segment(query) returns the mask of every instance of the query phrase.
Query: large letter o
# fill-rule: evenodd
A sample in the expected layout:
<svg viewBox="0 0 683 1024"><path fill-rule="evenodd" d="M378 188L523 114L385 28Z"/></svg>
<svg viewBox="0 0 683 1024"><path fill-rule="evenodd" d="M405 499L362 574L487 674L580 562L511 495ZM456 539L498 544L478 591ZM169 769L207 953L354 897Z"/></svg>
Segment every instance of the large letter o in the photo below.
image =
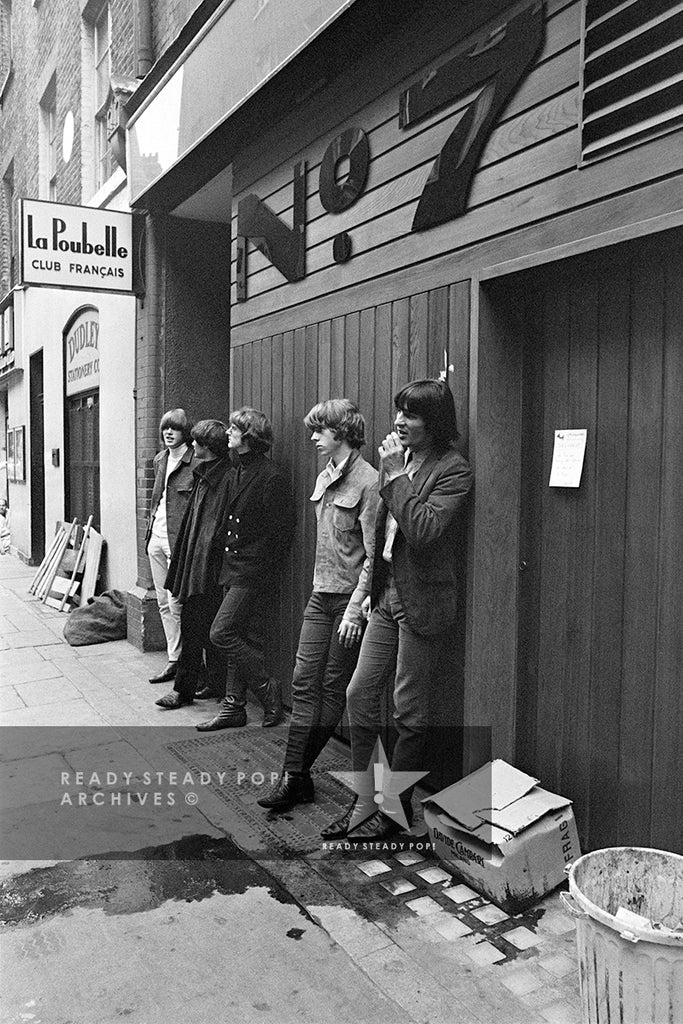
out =
<svg viewBox="0 0 683 1024"><path fill-rule="evenodd" d="M368 173L370 157L368 137L362 129L350 128L339 135L331 142L324 154L320 168L319 185L319 195L322 206L328 213L339 213L351 206L363 191ZM341 183L336 183L335 174L338 163L343 157L349 157L350 169L347 178Z"/></svg>

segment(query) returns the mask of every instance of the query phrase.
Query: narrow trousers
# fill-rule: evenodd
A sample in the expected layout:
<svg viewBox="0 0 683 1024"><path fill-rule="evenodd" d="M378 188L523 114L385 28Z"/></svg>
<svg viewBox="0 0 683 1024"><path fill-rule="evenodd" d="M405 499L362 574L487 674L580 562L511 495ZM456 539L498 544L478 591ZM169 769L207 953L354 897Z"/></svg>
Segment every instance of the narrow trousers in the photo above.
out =
<svg viewBox="0 0 683 1024"><path fill-rule="evenodd" d="M248 688L257 691L268 682L265 666L265 654L267 617L271 603L263 589L257 586L231 585L225 589L223 599L218 608L210 630L210 642L218 649L229 666L226 696L237 706L245 706Z"/></svg>
<svg viewBox="0 0 683 1024"><path fill-rule="evenodd" d="M165 584L171 557L171 553L168 541L152 535L150 539L147 552L163 629L165 635L167 647L167 655L169 662L178 662L181 648L181 618L182 604L165 588Z"/></svg>
<svg viewBox="0 0 683 1024"><path fill-rule="evenodd" d="M304 614L292 682L292 713L283 770L291 772L308 771L338 725L344 710L346 690L358 658L359 644L347 649L339 642L338 629L351 595L314 592L309 599Z"/></svg>
<svg viewBox="0 0 683 1024"><path fill-rule="evenodd" d="M347 704L351 737L353 770L366 771L379 733L381 699L388 683L393 679L394 721L398 735L391 759L391 770L396 771L425 771L425 749L429 722L430 694L434 660L440 649L442 638L417 634L408 625L397 591L391 580L372 612L362 643L357 665L347 692ZM409 803L412 787L401 798Z"/></svg>
<svg viewBox="0 0 683 1024"><path fill-rule="evenodd" d="M216 696L222 696L225 687L226 663L220 651L210 641L210 627L220 602L221 593L220 588L208 594L194 595L186 599L182 606L181 625L182 647L175 679L174 690L185 697L193 697L196 691L200 669L205 656L209 687Z"/></svg>

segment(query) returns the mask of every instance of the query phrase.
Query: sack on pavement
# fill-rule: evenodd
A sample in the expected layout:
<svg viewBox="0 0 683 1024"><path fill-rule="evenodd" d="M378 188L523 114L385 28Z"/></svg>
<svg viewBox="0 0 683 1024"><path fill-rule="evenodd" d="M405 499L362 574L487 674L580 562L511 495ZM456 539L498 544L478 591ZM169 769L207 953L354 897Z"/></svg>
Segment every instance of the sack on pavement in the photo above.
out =
<svg viewBox="0 0 683 1024"><path fill-rule="evenodd" d="M73 646L83 646L127 638L127 619L124 593L116 590L111 590L89 599L87 603L73 609L69 614L64 627L63 634L67 642Z"/></svg>

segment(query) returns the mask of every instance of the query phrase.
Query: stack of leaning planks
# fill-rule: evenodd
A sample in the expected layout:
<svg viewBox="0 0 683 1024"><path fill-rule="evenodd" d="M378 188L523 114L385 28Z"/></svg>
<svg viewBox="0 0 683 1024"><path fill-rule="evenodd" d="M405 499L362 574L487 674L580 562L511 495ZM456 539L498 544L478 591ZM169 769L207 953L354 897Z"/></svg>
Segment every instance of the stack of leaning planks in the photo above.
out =
<svg viewBox="0 0 683 1024"><path fill-rule="evenodd" d="M70 523L57 523L55 536L29 587L29 593L35 594L42 602L61 611L79 604L84 604L94 595L99 573L103 544L103 537L91 527L94 517L90 516L84 528L79 526L76 518Z"/></svg>

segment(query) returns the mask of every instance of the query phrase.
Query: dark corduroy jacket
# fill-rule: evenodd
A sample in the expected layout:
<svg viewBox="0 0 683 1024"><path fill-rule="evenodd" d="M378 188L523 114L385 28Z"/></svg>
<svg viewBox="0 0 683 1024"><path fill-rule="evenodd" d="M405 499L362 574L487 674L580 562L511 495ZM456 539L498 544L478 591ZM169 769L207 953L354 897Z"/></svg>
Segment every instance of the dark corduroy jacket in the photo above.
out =
<svg viewBox="0 0 683 1024"><path fill-rule="evenodd" d="M173 550L165 586L182 602L192 595L209 593L217 587L222 555L220 536L220 529L224 516L228 498L229 483L235 472L230 459L226 457L208 462L199 461L195 463L194 474L195 483L188 506L181 524L177 542Z"/></svg>
<svg viewBox="0 0 683 1024"><path fill-rule="evenodd" d="M165 490L166 494L166 522L169 547L173 551L184 514L187 507L194 483L193 468L196 463L193 447L190 445L177 466L165 481L169 454L168 449L158 453L154 458L153 465L155 474L145 541L146 551L151 537L154 518Z"/></svg>

